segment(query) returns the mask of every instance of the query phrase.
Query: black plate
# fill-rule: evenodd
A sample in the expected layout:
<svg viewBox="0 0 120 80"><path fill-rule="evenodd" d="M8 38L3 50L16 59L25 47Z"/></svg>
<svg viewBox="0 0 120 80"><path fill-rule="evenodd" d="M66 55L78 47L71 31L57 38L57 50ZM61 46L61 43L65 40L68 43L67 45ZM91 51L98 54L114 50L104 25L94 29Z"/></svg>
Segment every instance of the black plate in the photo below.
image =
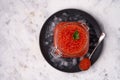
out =
<svg viewBox="0 0 120 80"><path fill-rule="evenodd" d="M53 47L53 31L55 27L56 24L62 21L82 21L88 25L90 29L89 31L90 35L90 41L89 50L87 54L90 54L94 48L96 43L97 43L99 37L102 32L101 28L97 22L92 16L85 12L80 10L74 9L64 9L66 10L62 10L57 12L48 18L46 22L44 24L41 30L39 41L40 45L41 51L44 57L50 65L59 70L65 72L77 72L81 71L78 67L79 61L80 63L80 58L57 58L52 56L51 54ZM103 47L103 42L102 42L97 49L91 59L91 61L92 65L93 65L100 55Z"/></svg>

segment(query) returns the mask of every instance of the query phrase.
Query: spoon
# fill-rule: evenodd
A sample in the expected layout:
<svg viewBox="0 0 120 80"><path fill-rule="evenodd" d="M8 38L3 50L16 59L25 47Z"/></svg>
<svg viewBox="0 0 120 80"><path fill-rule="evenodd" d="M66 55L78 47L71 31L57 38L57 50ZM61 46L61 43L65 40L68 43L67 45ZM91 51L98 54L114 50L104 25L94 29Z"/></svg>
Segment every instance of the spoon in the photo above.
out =
<svg viewBox="0 0 120 80"><path fill-rule="evenodd" d="M89 69L89 68L91 65L91 61L90 60L95 51L99 45L103 40L105 37L105 33L102 33L100 37L99 38L98 42L95 47L91 54L86 58L83 58L80 63L79 66L79 67L81 70L85 70Z"/></svg>

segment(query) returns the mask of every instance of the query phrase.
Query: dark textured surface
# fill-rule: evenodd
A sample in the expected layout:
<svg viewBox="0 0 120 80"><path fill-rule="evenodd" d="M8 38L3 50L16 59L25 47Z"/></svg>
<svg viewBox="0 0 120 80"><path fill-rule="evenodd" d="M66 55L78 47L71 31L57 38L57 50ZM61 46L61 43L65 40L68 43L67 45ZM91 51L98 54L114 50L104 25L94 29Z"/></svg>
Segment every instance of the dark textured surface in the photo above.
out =
<svg viewBox="0 0 120 80"><path fill-rule="evenodd" d="M54 58L50 53L52 49L50 48L53 47L53 32L55 25L61 21L82 21L87 24L90 30L89 29L90 37L90 41L89 50L87 54L91 53L94 48L96 43L97 43L99 37L102 32L101 28L97 22L92 16L87 13L80 10L74 9L66 9L61 11L60 11L54 14L50 17L47 20L44 24L41 30L40 37L40 46L42 53L44 57L50 65L51 65L55 68L61 71L68 72L77 72L81 71L78 67L78 66L80 59L78 58L59 58L59 60L55 59ZM102 42L97 49L91 59L92 64L94 64L96 60L97 60L101 53L103 46L103 42ZM77 63L73 65L73 62L77 62ZM64 63L68 64L65 67Z"/></svg>

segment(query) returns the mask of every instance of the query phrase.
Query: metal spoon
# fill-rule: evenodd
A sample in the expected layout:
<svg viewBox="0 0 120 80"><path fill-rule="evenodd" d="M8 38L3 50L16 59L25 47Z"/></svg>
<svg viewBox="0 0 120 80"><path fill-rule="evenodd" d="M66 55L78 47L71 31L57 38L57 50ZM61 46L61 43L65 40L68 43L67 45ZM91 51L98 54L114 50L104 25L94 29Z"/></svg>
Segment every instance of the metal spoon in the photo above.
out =
<svg viewBox="0 0 120 80"><path fill-rule="evenodd" d="M91 61L90 60L95 51L99 45L103 40L105 37L105 33L102 33L100 37L99 38L98 42L96 46L92 52L87 58L83 58L80 62L79 67L81 70L85 70L89 69L89 68L91 65ZM87 66L86 67L86 65L87 65Z"/></svg>
<svg viewBox="0 0 120 80"><path fill-rule="evenodd" d="M105 33L102 33L100 37L96 46L92 52L89 56L89 58L90 60L92 56L95 51L99 45L103 40L105 37Z"/></svg>

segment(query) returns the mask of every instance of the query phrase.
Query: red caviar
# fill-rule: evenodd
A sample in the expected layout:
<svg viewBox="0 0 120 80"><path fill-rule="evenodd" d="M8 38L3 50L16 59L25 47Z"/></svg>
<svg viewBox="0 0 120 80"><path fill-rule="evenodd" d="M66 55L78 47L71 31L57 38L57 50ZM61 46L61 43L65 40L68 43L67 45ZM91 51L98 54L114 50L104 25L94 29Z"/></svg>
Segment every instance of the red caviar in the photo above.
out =
<svg viewBox="0 0 120 80"><path fill-rule="evenodd" d="M89 44L89 35L86 27L88 26L81 24L83 23L73 22L60 22L60 23L56 25L56 27L54 31L54 46L58 48L57 49L62 52L62 56L65 57L80 57L86 54L88 50ZM73 36L75 32L76 30L79 34L79 38L75 40ZM58 54L58 51L57 52Z"/></svg>
<svg viewBox="0 0 120 80"><path fill-rule="evenodd" d="M79 68L82 70L88 70L90 68L91 64L91 62L89 58L85 58L82 60L81 61L79 65Z"/></svg>

